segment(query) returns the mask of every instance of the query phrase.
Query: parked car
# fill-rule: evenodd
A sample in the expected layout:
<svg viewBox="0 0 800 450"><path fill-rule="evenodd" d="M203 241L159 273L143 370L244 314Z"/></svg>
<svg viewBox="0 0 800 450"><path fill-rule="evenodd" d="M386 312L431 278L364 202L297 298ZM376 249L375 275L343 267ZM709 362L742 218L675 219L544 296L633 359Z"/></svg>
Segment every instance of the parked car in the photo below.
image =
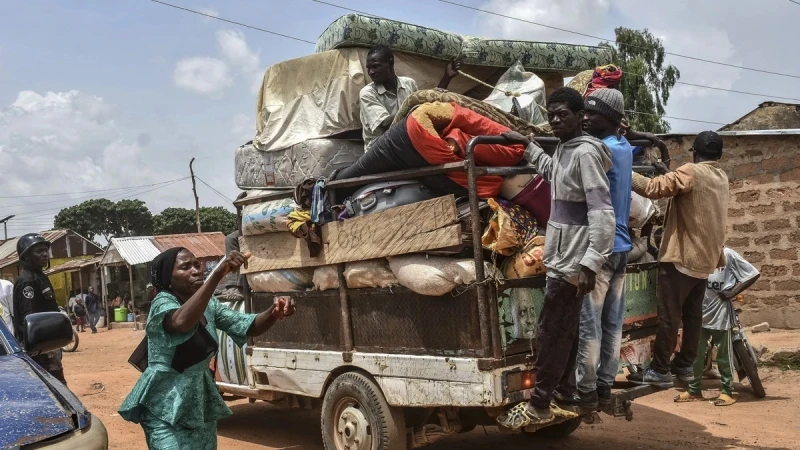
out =
<svg viewBox="0 0 800 450"><path fill-rule="evenodd" d="M106 450L108 446L108 435L105 427L98 417L91 414L72 392L33 361L30 356L60 348L72 341L72 328L68 317L60 312L34 313L26 317L26 341L22 347L4 323L0 320L0 448L41 449L53 450L66 449Z"/></svg>

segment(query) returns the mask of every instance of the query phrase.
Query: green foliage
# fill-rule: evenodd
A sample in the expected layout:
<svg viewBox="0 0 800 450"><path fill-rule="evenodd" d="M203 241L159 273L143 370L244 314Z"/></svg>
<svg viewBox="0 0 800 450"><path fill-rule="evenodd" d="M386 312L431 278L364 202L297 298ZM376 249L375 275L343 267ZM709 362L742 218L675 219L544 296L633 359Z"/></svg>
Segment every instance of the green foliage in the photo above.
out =
<svg viewBox="0 0 800 450"><path fill-rule="evenodd" d="M152 216L144 202L137 200L122 200L116 203L104 198L88 200L78 205L62 209L55 218L54 223L55 228L68 228L92 240L99 235L107 241L112 237L143 235L149 234L152 229Z"/></svg>
<svg viewBox="0 0 800 450"><path fill-rule="evenodd" d="M195 216L195 211L192 209L180 208L167 208L153 218L153 231L155 235L193 233L197 231ZM222 207L202 207L199 211L202 232L212 232L219 231L227 234L238 229L236 214Z"/></svg>
<svg viewBox="0 0 800 450"><path fill-rule="evenodd" d="M663 119L670 92L680 77L680 71L672 64L665 65L665 53L663 42L647 30L634 30L623 27L615 28L616 44L604 42L599 45L612 50L612 62L623 69L624 73L620 88L625 98L625 110L638 112L628 112L627 115L631 128L637 131L645 131L655 133L665 133L670 131L670 124Z"/></svg>

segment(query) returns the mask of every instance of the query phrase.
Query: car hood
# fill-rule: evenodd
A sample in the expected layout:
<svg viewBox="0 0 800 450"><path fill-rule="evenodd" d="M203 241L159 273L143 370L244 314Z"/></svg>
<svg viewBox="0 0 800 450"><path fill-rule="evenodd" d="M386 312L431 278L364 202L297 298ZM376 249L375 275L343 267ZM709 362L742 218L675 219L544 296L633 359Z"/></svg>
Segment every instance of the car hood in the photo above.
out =
<svg viewBox="0 0 800 450"><path fill-rule="evenodd" d="M0 357L0 448L22 446L54 437L74 430L84 425L87 419L85 409L71 393L65 399L64 391L69 392L58 381L48 382L38 372L38 368L32 367L34 363L24 356L10 355Z"/></svg>

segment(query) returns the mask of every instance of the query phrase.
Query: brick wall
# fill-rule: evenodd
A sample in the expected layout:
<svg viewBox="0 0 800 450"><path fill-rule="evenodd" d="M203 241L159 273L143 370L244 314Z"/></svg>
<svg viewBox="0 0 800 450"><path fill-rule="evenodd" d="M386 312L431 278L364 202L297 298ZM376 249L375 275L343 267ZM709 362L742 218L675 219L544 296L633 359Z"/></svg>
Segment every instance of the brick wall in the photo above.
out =
<svg viewBox="0 0 800 450"><path fill-rule="evenodd" d="M724 136L724 154L721 164L729 176L731 200L729 205L727 245L741 254L761 271L762 278L745 293L742 320L749 324L767 321L772 327L787 328L800 328L800 262L797 257L800 243L800 149L800 136ZM672 168L677 168L682 162L691 160L690 148L695 137L673 137L667 142L673 159Z"/></svg>

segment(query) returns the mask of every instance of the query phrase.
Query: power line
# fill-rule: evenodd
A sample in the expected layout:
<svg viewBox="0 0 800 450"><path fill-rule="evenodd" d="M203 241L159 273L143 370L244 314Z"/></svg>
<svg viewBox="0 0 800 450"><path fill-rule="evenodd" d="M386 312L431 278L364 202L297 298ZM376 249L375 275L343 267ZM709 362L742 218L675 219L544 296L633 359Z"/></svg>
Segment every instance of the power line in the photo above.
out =
<svg viewBox="0 0 800 450"><path fill-rule="evenodd" d="M511 16L463 4L448 0L437 0L443 3L450 4L455 6L505 18L535 25L559 31L609 42L618 43L615 39L610 39L562 28ZM673 56L701 62L745 70L761 73L792 78L800 78L800 75L789 74L727 63L716 61L680 54L664 51L665 54ZM344 9L349 9L327 3L326 4ZM630 45L631 47L644 48L643 46ZM311 0L320 3L325 3L318 0ZM359 11L351 10L357 12Z"/></svg>
<svg viewBox="0 0 800 450"><path fill-rule="evenodd" d="M198 176L196 176L197 179L215 193L222 199L231 203L234 203L234 200L229 198L213 187Z"/></svg>
<svg viewBox="0 0 800 450"><path fill-rule="evenodd" d="M212 19L218 20L251 29L297 41L316 45L316 43L305 39L299 38L268 30L258 27L249 25L239 22L208 14L195 10L168 3L158 0L149 0L152 2L199 15Z"/></svg>
<svg viewBox="0 0 800 450"><path fill-rule="evenodd" d="M800 2L799 2L795 0L787 0L795 4L800 5Z"/></svg>
<svg viewBox="0 0 800 450"><path fill-rule="evenodd" d="M791 101L800 102L800 98L785 97L751 92L729 89L698 84L677 80L676 84L684 85L701 88L713 90L746 95L778 99ZM625 72L623 70L623 76L631 76L641 78L646 78L644 75L640 74Z"/></svg>
<svg viewBox="0 0 800 450"><path fill-rule="evenodd" d="M678 117L670 116L660 116L657 114L645 112L640 112L632 110L626 110L627 113L652 116L657 117L670 119L677 120L693 122L709 124L722 125L726 125L728 124L718 122L708 121L696 119L690 119Z"/></svg>
<svg viewBox="0 0 800 450"><path fill-rule="evenodd" d="M28 203L19 204L11 205L0 205L0 208L22 207L36 205L49 204L63 202L71 202L75 200L91 199L96 197L96 193L95 195L84 196L72 198L68 198L48 201L44 202ZM164 184L167 184L173 181L180 181L187 178L183 178L169 181L127 188L122 188L112 189L115 191L129 192L136 189ZM97 192L104 192L102 191L94 191ZM116 196L118 194L121 192L117 192Z"/></svg>
<svg viewBox="0 0 800 450"><path fill-rule="evenodd" d="M172 180L168 184L164 184L145 190L137 192L131 192L121 193L122 197L116 198L120 200L140 195L159 189L170 186L174 184L187 179L188 177ZM46 210L34 211L17 215L18 218L27 218L29 219L39 217L48 217L52 216L51 212L55 211L59 211L69 206L47 209ZM113 198L121 194L117 194L114 196L110 196Z"/></svg>
<svg viewBox="0 0 800 450"><path fill-rule="evenodd" d="M180 181L189 177L185 177L183 178L170 180L168 181L144 185L105 189L73 192L41 194L31 195L17 196L19 195L11 196L0 196L0 198L20 198L43 197L53 196L68 195L88 193L103 192L115 191L133 189L137 188L148 187L171 182L174 181Z"/></svg>

